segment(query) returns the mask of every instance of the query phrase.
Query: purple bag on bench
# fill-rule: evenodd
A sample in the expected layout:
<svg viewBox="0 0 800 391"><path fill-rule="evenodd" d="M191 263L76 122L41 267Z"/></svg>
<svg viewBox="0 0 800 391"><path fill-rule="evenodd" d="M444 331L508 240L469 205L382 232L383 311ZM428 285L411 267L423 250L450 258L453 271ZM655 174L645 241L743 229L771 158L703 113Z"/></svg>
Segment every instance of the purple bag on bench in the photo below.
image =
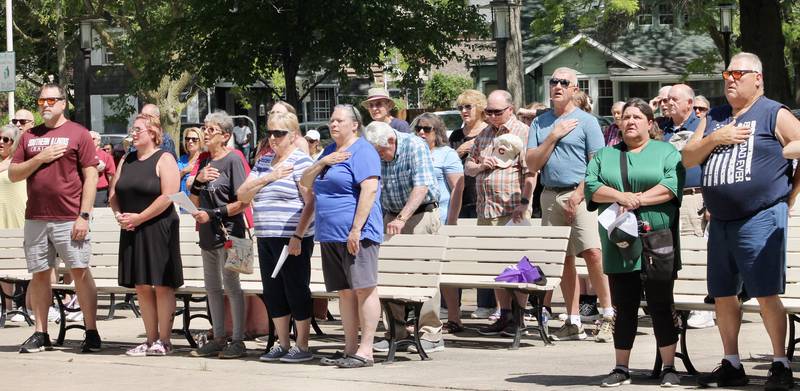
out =
<svg viewBox="0 0 800 391"><path fill-rule="evenodd" d="M539 285L546 285L546 277L540 268L532 264L525 255L516 265L506 267L494 280L498 282L525 283L533 283Z"/></svg>

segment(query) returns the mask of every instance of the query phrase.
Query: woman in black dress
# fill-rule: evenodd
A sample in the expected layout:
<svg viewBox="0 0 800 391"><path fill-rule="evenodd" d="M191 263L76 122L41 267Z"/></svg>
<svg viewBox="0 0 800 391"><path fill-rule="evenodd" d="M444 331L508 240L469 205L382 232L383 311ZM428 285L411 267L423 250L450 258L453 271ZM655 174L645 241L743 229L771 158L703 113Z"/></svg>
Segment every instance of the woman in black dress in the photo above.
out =
<svg viewBox="0 0 800 391"><path fill-rule="evenodd" d="M179 192L179 172L175 158L159 148L163 135L158 118L146 115L138 115L135 120L131 132L136 151L126 155L119 166L111 186L109 203L120 226L119 271L118 281L120 286L136 289L147 337L147 341L125 352L130 356L162 356L172 353L170 338L175 306L175 289L183 285L182 265L180 253L179 218L167 195Z"/></svg>

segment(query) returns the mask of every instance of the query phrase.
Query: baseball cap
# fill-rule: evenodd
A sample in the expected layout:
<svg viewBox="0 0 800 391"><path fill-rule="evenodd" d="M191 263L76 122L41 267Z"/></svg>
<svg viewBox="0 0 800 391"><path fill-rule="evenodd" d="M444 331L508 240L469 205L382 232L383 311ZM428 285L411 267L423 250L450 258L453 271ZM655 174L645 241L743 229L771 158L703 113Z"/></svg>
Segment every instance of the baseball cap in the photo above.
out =
<svg viewBox="0 0 800 391"><path fill-rule="evenodd" d="M630 212L626 212L626 216L621 216L612 223L608 228L608 239L617 246L623 259L627 261L635 261L642 255L642 243L638 233L638 224L635 215Z"/></svg>
<svg viewBox="0 0 800 391"><path fill-rule="evenodd" d="M307 131L304 137L312 140L319 141L321 136L320 137L320 133L316 130L312 130L314 129Z"/></svg>

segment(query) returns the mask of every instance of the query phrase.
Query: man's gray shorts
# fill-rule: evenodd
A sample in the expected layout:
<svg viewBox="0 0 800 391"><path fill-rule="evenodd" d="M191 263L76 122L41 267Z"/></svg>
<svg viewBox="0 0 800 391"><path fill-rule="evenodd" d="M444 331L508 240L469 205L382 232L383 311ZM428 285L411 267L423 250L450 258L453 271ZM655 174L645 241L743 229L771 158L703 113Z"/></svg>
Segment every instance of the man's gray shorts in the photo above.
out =
<svg viewBox="0 0 800 391"><path fill-rule="evenodd" d="M91 255L91 248L90 239L88 233L85 240L77 241L70 239L74 221L60 221L26 220L24 228L24 249L26 256L28 272L33 273L41 272L57 266L56 256L64 261L65 266L69 269L76 268L88 268Z"/></svg>

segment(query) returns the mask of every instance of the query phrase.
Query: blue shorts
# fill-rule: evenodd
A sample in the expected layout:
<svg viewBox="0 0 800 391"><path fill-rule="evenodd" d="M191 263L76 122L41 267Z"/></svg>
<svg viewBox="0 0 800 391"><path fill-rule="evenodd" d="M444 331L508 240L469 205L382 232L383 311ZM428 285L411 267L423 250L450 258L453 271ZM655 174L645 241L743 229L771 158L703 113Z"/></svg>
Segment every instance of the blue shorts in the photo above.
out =
<svg viewBox="0 0 800 391"><path fill-rule="evenodd" d="M709 228L707 274L707 283L709 295L713 297L723 297L737 295L743 285L749 297L764 297L784 293L786 277L786 246L787 240L788 206L784 201L779 203L749 218L735 221L719 221L712 218Z"/></svg>

